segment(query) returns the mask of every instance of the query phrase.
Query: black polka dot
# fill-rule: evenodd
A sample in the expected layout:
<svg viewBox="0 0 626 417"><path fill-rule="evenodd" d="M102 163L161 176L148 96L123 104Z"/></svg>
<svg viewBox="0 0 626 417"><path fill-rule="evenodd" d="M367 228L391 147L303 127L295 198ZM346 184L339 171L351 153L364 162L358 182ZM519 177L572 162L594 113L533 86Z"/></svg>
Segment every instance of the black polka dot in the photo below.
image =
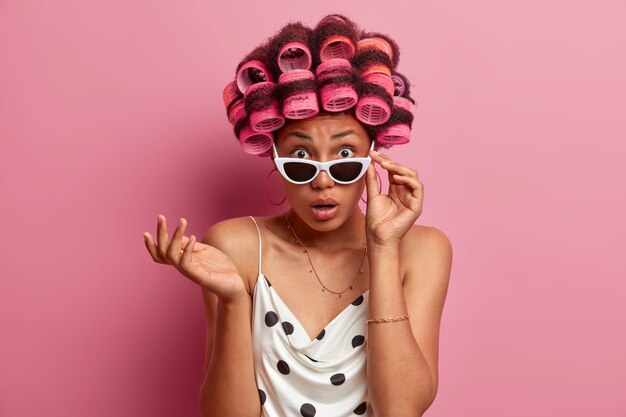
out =
<svg viewBox="0 0 626 417"><path fill-rule="evenodd" d="M322 330L316 337L317 340L322 340L325 335L325 329L322 329Z"/></svg>
<svg viewBox="0 0 626 417"><path fill-rule="evenodd" d="M285 361L281 360L277 362L277 368L280 373L284 375L286 375L290 373L290 369L288 364Z"/></svg>
<svg viewBox="0 0 626 417"><path fill-rule="evenodd" d="M260 389L258 389L259 394L260 398L260 404L263 405L265 403L266 399L266 395L264 391Z"/></svg>
<svg viewBox="0 0 626 417"><path fill-rule="evenodd" d="M330 381L333 385L337 386L342 384L344 383L346 379L344 374L342 373L338 373L336 374L335 374L330 377Z"/></svg>
<svg viewBox="0 0 626 417"><path fill-rule="evenodd" d="M294 331L294 327L290 322L286 321L285 320L282 324L283 329L287 335L291 335Z"/></svg>
<svg viewBox="0 0 626 417"><path fill-rule="evenodd" d="M353 348L355 348L362 345L364 343L365 339L365 337L361 335L358 335L353 338L351 343Z"/></svg>
<svg viewBox="0 0 626 417"><path fill-rule="evenodd" d="M366 402L362 402L355 410L354 408L354 414L361 415L365 414L366 410L367 410L367 406Z"/></svg>
<svg viewBox="0 0 626 417"><path fill-rule="evenodd" d="M364 300L364 299L363 295L361 295L351 303L352 305L357 306L361 304Z"/></svg>
<svg viewBox="0 0 626 417"><path fill-rule="evenodd" d="M266 313L265 318L265 324L269 327L271 327L277 324L279 319L277 314L273 311L270 311Z"/></svg>
<svg viewBox="0 0 626 417"><path fill-rule="evenodd" d="M308 403L304 403L300 408L300 412L303 417L314 417L316 413L316 409L313 405Z"/></svg>
<svg viewBox="0 0 626 417"><path fill-rule="evenodd" d="M304 355L308 357L307 358L313 362L318 362L318 361L314 359L307 355Z"/></svg>

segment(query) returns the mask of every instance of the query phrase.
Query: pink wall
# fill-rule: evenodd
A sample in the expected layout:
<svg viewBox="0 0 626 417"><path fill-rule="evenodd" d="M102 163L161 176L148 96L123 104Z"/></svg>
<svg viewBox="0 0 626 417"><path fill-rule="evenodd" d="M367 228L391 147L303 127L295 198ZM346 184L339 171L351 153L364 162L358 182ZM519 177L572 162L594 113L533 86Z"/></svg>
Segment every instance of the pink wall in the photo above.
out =
<svg viewBox="0 0 626 417"><path fill-rule="evenodd" d="M429 417L626 416L625 304L626 174L623 161L626 154L626 4L622 1L390 1L361 1L358 6L336 6L337 1L255 3L260 9L245 8L242 2L62 1L0 1L0 416L194 416L203 360L204 324L200 290L170 268L154 264L145 252L141 232L154 230L157 213L188 218L192 232L199 235L213 222L231 216L276 212L263 198L262 185L269 161L240 153L226 119L220 94L242 56L290 19L312 24L328 12L346 13L367 29L391 33L403 48L400 68L414 83L414 94L419 104L412 145L390 151L391 156L418 169L426 189L425 210L418 223L440 227L456 247L453 274L442 324L439 395Z"/></svg>

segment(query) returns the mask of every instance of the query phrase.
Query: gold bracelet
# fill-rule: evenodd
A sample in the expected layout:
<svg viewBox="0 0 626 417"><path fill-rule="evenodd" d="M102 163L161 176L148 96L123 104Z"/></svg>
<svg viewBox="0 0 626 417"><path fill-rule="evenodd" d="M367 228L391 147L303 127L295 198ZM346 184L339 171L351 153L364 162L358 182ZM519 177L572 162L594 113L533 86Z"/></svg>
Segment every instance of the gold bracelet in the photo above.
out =
<svg viewBox="0 0 626 417"><path fill-rule="evenodd" d="M389 323L401 321L405 320L410 319L410 315L407 314L407 315L399 317L393 318L368 319L366 324L375 323Z"/></svg>

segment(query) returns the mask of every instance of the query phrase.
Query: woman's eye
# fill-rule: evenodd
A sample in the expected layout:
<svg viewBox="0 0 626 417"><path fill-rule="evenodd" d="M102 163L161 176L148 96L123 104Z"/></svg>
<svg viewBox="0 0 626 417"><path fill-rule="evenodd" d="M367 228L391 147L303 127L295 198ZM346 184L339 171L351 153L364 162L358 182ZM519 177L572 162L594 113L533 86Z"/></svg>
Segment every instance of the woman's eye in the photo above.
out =
<svg viewBox="0 0 626 417"><path fill-rule="evenodd" d="M309 156L307 151L306 151L303 149L298 149L293 152L294 157L299 158L306 158Z"/></svg>
<svg viewBox="0 0 626 417"><path fill-rule="evenodd" d="M354 153L352 149L346 148L344 148L339 151L339 153L340 157L344 158L348 158L353 156Z"/></svg>

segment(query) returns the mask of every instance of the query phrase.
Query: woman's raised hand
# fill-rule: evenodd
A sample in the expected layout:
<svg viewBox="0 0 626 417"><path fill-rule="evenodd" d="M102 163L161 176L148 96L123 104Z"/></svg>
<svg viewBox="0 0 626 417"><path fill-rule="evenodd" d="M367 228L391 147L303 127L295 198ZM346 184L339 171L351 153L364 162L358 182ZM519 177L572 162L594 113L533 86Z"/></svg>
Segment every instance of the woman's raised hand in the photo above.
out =
<svg viewBox="0 0 626 417"><path fill-rule="evenodd" d="M369 151L373 162L368 168L366 176L366 182L368 198L366 218L368 235L376 243L384 244L391 243L399 243L417 219L422 211L424 186L418 179L418 175L416 171L394 162L387 156L375 151ZM378 164L388 172L389 190L387 195L381 193L375 169L374 162Z"/></svg>
<svg viewBox="0 0 626 417"><path fill-rule="evenodd" d="M182 217L169 242L165 216L159 215L157 223L157 243L148 232L144 232L144 240L148 251L155 262L172 265L182 274L201 286L214 293L224 302L233 301L247 294L245 284L236 267L230 258L220 250L212 246L197 242L195 236L185 237L184 233L187 223Z"/></svg>

